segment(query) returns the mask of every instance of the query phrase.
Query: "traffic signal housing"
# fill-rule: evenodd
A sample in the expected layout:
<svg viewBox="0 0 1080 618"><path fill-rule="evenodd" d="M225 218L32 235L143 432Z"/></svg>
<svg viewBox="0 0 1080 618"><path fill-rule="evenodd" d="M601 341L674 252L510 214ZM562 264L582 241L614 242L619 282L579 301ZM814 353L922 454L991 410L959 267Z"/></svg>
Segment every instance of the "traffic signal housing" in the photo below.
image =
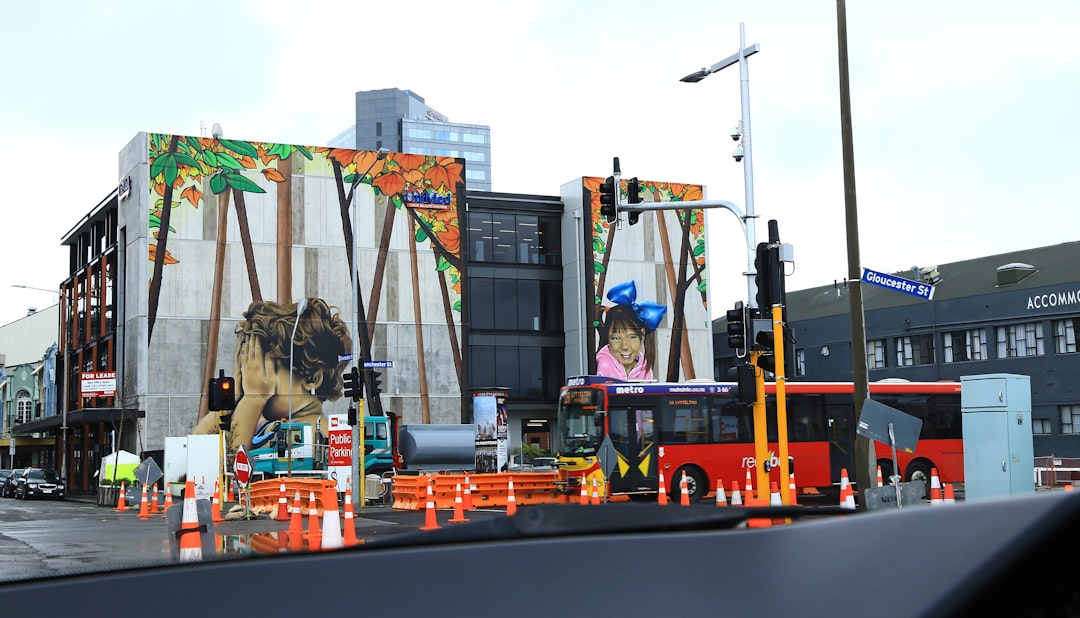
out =
<svg viewBox="0 0 1080 618"><path fill-rule="evenodd" d="M348 371L343 374L344 386L343 393L345 397L349 398L353 401L359 401L363 394L360 382L358 369L354 366Z"/></svg>
<svg viewBox="0 0 1080 618"><path fill-rule="evenodd" d="M219 375L219 377L210 379L208 391L209 399L208 406L211 411L232 411L235 407L235 382L233 377Z"/></svg>
<svg viewBox="0 0 1080 618"><path fill-rule="evenodd" d="M627 183L628 204L637 204L641 203L640 184L637 177L632 177ZM627 218L629 225L635 225L639 219L640 213L635 211L627 211Z"/></svg>
<svg viewBox="0 0 1080 618"><path fill-rule="evenodd" d="M600 199L600 212L609 224L617 220L618 209L616 195L617 189L614 176L609 176L599 185Z"/></svg>
<svg viewBox="0 0 1080 618"><path fill-rule="evenodd" d="M727 310L726 314L727 328L727 339L728 347L736 351L745 350L747 346L746 319L746 309L742 301L737 301L733 309Z"/></svg>
<svg viewBox="0 0 1080 618"><path fill-rule="evenodd" d="M232 411L219 411L219 427L222 432L230 431L232 416Z"/></svg>
<svg viewBox="0 0 1080 618"><path fill-rule="evenodd" d="M382 381L381 376L381 372L375 371L372 369L365 369L365 383L371 394L377 394L381 392L381 385Z"/></svg>

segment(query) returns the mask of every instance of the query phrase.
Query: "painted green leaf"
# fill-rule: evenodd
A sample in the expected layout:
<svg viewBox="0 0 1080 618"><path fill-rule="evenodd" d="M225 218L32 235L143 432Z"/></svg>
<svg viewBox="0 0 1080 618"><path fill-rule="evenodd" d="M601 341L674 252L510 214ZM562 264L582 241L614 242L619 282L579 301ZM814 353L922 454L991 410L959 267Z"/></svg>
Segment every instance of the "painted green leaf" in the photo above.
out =
<svg viewBox="0 0 1080 618"><path fill-rule="evenodd" d="M254 193L265 193L265 190L256 183L242 174L236 173L225 173L225 181L232 187L244 191Z"/></svg>
<svg viewBox="0 0 1080 618"><path fill-rule="evenodd" d="M601 262L596 261L594 264L594 273L598 274L602 274L606 272L605 268Z"/></svg>
<svg viewBox="0 0 1080 618"><path fill-rule="evenodd" d="M170 187L175 181L178 176L178 168L175 154L169 153L162 155L165 159L163 172L164 171L165 184Z"/></svg>
<svg viewBox="0 0 1080 618"><path fill-rule="evenodd" d="M603 253L605 248L603 240L597 237L593 237L593 251L596 252Z"/></svg>
<svg viewBox="0 0 1080 618"><path fill-rule="evenodd" d="M218 160L216 154L209 150L205 150L201 152L201 158L205 164L212 168L217 168L219 165Z"/></svg>
<svg viewBox="0 0 1080 618"><path fill-rule="evenodd" d="M191 136L185 136L185 142L189 145L192 150L197 152L202 150L201 145L195 137Z"/></svg>
<svg viewBox="0 0 1080 618"><path fill-rule="evenodd" d="M461 312L461 301L454 302L453 309L458 312Z"/></svg>
<svg viewBox="0 0 1080 618"><path fill-rule="evenodd" d="M193 167L199 167L199 164L197 160L186 154L182 153L176 153L175 155L177 162L186 165Z"/></svg>
<svg viewBox="0 0 1080 618"><path fill-rule="evenodd" d="M451 263L444 258L446 257L440 254L437 264L436 271L444 271L451 267Z"/></svg>
<svg viewBox="0 0 1080 618"><path fill-rule="evenodd" d="M426 241L428 238L424 228L421 226L417 226L416 230L415 239L416 242L419 243Z"/></svg>
<svg viewBox="0 0 1080 618"><path fill-rule="evenodd" d="M219 138L219 142L226 148L240 155L254 158L258 157L257 149L248 142L228 140Z"/></svg>
<svg viewBox="0 0 1080 618"><path fill-rule="evenodd" d="M343 181L347 184L351 185L356 177L356 173L351 173L345 176L344 175Z"/></svg>
<svg viewBox="0 0 1080 618"><path fill-rule="evenodd" d="M313 160L313 156L309 149L303 146L298 145L294 147L296 151L301 153L303 156L309 160Z"/></svg>
<svg viewBox="0 0 1080 618"><path fill-rule="evenodd" d="M155 178L163 172L165 165L165 155L158 155L155 159L151 166L150 173L151 179Z"/></svg>
<svg viewBox="0 0 1080 618"><path fill-rule="evenodd" d="M238 170L243 169L243 166L232 156L226 153L217 153L217 158L218 166Z"/></svg>
<svg viewBox="0 0 1080 618"><path fill-rule="evenodd" d="M210 189L215 194L219 194L224 191L227 187L226 181L223 173L218 173L211 177L210 182Z"/></svg>
<svg viewBox="0 0 1080 618"><path fill-rule="evenodd" d="M699 240L695 247L693 252L695 256L699 256L704 254L706 249L705 244L703 240Z"/></svg>
<svg viewBox="0 0 1080 618"><path fill-rule="evenodd" d="M703 293L707 291L707 281L703 280L698 284L697 289L698 291Z"/></svg>

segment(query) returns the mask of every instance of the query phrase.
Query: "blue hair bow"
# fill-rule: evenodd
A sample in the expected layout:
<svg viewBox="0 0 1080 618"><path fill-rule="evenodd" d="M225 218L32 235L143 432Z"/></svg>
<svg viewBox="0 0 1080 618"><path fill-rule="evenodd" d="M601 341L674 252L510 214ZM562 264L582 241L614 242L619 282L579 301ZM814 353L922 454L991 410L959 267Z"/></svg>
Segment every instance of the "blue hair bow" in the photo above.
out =
<svg viewBox="0 0 1080 618"><path fill-rule="evenodd" d="M666 312L667 307L650 301L636 302L636 283L632 280L611 287L607 294L607 299L619 305L629 307L648 332L655 331Z"/></svg>

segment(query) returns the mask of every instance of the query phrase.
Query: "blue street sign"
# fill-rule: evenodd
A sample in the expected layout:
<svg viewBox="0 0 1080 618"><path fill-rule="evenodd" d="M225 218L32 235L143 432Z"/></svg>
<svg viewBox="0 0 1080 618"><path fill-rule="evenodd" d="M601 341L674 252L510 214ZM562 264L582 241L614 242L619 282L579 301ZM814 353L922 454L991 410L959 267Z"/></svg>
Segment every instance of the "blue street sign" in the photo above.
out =
<svg viewBox="0 0 1080 618"><path fill-rule="evenodd" d="M351 361L353 357L353 353L346 353L342 354L339 354L338 358L338 362L346 362Z"/></svg>
<svg viewBox="0 0 1080 618"><path fill-rule="evenodd" d="M934 286L925 283L914 281L864 268L861 280L865 282L929 300L933 300Z"/></svg>
<svg viewBox="0 0 1080 618"><path fill-rule="evenodd" d="M368 361L364 361L364 368L393 368L393 360L370 360Z"/></svg>

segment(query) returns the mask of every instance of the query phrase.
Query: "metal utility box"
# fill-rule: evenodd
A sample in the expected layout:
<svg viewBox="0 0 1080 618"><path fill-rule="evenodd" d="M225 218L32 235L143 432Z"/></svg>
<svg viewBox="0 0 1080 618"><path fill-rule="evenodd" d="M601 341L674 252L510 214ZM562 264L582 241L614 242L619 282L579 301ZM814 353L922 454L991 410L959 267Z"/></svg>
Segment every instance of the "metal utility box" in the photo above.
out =
<svg viewBox="0 0 1080 618"><path fill-rule="evenodd" d="M1033 469L1034 465L1031 419L1031 396L1029 376L1006 374L988 374L961 377L962 428L964 449L965 499L969 501L1034 493Z"/></svg>

